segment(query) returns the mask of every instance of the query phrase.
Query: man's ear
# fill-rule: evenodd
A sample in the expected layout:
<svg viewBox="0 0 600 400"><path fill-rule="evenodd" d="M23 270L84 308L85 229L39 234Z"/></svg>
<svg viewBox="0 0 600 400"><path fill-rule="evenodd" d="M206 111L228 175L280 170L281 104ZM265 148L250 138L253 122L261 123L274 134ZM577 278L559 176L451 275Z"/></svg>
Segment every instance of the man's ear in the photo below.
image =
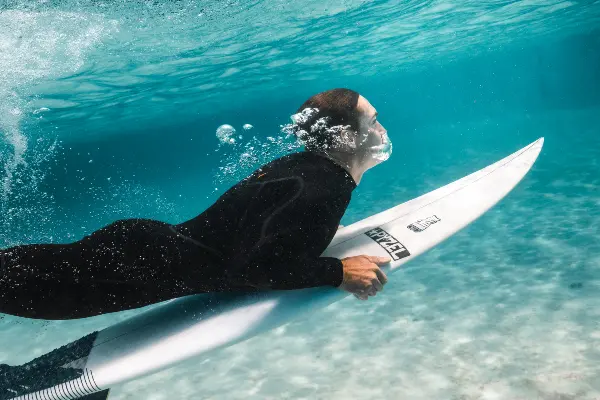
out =
<svg viewBox="0 0 600 400"><path fill-rule="evenodd" d="M340 132L340 137L344 148L355 149L356 149L360 139L356 131L349 127L347 127Z"/></svg>

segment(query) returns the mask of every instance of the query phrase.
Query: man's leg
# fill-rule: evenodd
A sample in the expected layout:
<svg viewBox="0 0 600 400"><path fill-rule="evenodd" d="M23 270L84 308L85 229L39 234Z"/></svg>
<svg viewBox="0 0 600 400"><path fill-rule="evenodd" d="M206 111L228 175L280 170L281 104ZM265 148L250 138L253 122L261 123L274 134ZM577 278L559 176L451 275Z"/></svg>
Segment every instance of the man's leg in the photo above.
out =
<svg viewBox="0 0 600 400"><path fill-rule="evenodd" d="M192 293L182 280L190 258L194 257L194 249L170 229L170 225L156 221L141 219L119 220L76 242L69 244L38 244L18 246L0 251L0 312L24 317L46 319L66 319L79 318L140 307Z"/></svg>

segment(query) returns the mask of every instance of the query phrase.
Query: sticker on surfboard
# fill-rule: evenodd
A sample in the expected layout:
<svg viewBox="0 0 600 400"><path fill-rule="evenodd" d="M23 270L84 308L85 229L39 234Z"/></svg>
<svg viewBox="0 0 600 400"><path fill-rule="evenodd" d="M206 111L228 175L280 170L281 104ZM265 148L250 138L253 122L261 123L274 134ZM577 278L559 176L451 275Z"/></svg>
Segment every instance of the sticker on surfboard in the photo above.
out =
<svg viewBox="0 0 600 400"><path fill-rule="evenodd" d="M430 226L440 221L440 218L435 215L419 220L407 226L407 228L415 232L421 232L428 228Z"/></svg>
<svg viewBox="0 0 600 400"><path fill-rule="evenodd" d="M393 260L398 260L410 256L410 253L407 248L391 235L384 230L378 227L365 232L366 235L380 245L391 256Z"/></svg>

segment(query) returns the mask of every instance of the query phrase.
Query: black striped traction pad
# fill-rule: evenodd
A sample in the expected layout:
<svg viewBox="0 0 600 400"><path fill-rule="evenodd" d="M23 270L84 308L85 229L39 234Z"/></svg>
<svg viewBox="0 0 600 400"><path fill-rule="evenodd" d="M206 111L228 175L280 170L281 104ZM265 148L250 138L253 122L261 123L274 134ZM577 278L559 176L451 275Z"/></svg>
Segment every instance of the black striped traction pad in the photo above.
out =
<svg viewBox="0 0 600 400"><path fill-rule="evenodd" d="M101 391L94 382L92 373L85 368L86 359L90 352L98 332L94 332L88 335L39 357L27 363L17 366L12 366L5 364L0 364L0 400L7 400L19 397L35 399L39 397L32 394L42 390L52 388L58 385L75 380L82 382L78 387L72 387L73 391L82 395L75 399L82 400L104 400L108 398L109 389ZM56 395L62 397L58 389Z"/></svg>

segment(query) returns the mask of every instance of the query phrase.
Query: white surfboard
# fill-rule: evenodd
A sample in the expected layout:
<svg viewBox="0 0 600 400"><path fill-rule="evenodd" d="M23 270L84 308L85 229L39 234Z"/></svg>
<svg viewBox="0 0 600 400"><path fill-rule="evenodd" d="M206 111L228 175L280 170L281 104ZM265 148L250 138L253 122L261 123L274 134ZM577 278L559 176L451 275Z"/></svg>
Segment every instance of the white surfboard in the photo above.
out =
<svg viewBox="0 0 600 400"><path fill-rule="evenodd" d="M39 367L44 362L51 368L75 372L76 378L65 381L65 377L52 378L56 381L44 384L46 388L25 394L19 393L18 399L73 399L100 392L105 399L110 387L172 366L191 357L204 356L282 325L304 313L317 310L348 295L335 287L318 288L290 291L274 291L249 294L211 294L190 296L169 301L155 308L75 342L70 347L57 350L55 355L46 359L58 358L61 364L57 366L43 359L34 366ZM390 257L393 261L383 270L389 275L405 263L427 251L478 218L510 192L531 168L542 148L543 137L528 146L485 168L436 190L340 229L323 255L341 258L364 254Z"/></svg>

